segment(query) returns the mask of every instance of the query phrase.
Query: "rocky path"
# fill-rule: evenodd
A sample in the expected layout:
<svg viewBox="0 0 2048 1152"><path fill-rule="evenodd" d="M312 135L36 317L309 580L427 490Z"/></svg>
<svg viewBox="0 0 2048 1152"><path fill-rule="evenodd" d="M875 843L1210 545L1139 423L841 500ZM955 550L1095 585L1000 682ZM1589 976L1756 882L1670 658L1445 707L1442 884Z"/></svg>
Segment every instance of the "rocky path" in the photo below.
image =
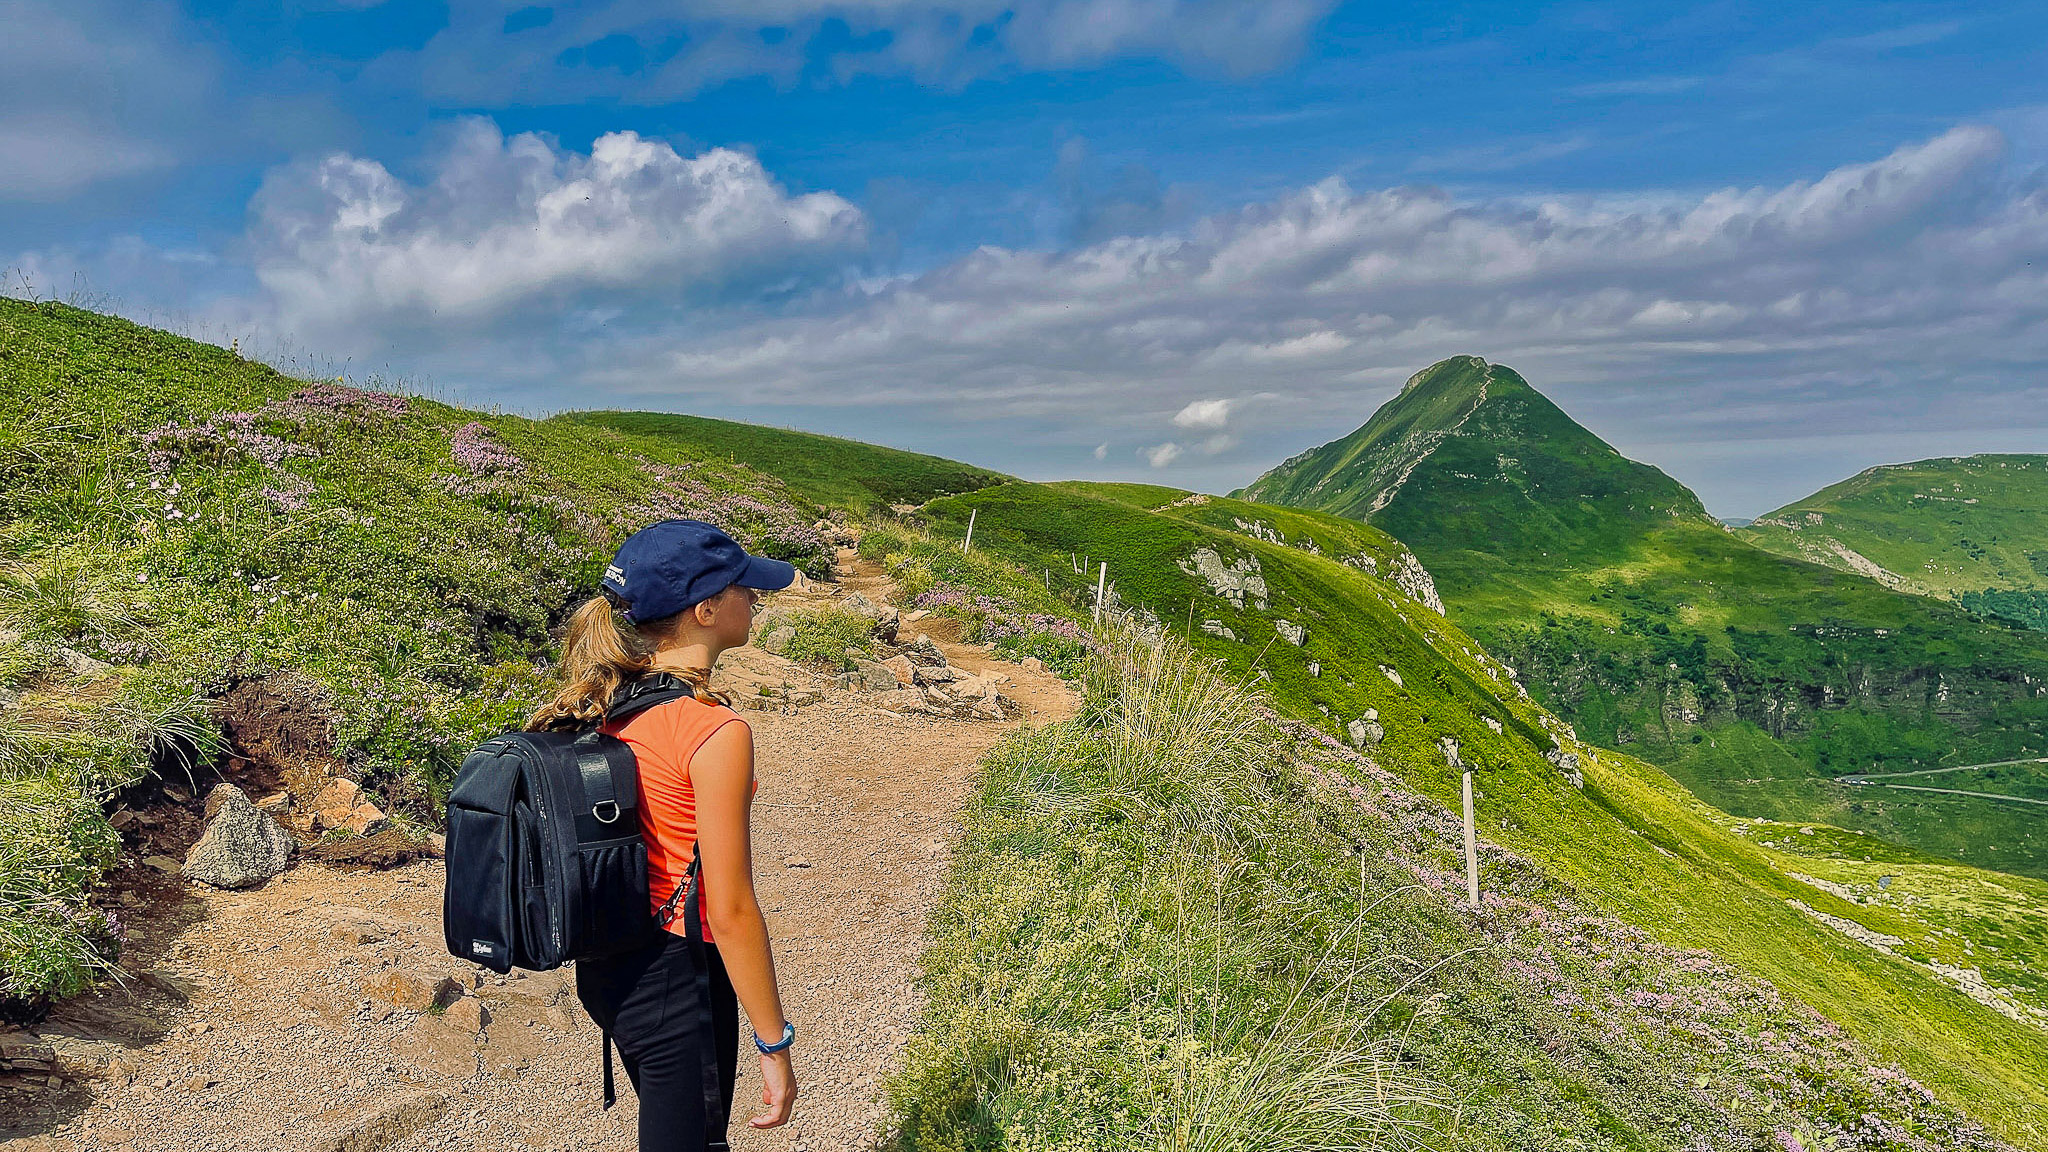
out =
<svg viewBox="0 0 2048 1152"><path fill-rule="evenodd" d="M47 1046L53 1073L41 1085L17 1083L0 1102L0 1134L24 1152L87 1150L315 1149L325 1152L467 1148L520 1149L631 1148L636 1106L621 1074L621 1103L608 1114L599 1107L599 1035L576 1003L568 973L493 975L447 956L440 942L441 863L425 859L383 872L338 872L305 862L253 891L200 889L165 876L132 923L127 986L67 1003L32 1035L14 1033L12 1044ZM749 699L760 684L811 684L816 702L747 712L757 740L756 871L776 950L785 1002L801 1030L796 1060L802 1095L792 1124L764 1134L744 1125L760 1092L757 1066L744 1054L733 1131L735 1148L817 1151L863 1147L880 1115L878 1089L920 1009L913 984L925 918L941 886L958 813L979 756L1007 730L1065 717L1072 695L1055 677L989 659L932 623L903 625L905 639L927 630L953 665L995 681L1019 707L1003 722L885 710L881 694L837 688L758 650L734 653L720 675ZM843 586L881 599L888 589L874 573L849 572Z"/></svg>

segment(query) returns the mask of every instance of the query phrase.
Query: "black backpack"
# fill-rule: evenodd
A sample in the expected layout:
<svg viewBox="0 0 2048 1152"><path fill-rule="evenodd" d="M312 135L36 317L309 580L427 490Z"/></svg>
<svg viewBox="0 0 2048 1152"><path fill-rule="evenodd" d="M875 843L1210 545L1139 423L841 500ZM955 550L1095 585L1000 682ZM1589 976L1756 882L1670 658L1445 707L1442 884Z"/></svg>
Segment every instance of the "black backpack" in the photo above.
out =
<svg viewBox="0 0 2048 1152"><path fill-rule="evenodd" d="M647 850L640 831L636 758L624 742L591 728L579 731L509 732L489 740L465 757L447 801L444 937L451 954L503 973L513 967L544 972L575 960L607 956L649 943L661 926L649 909ZM620 720L692 692L676 677L659 675L638 680L617 695L605 719Z"/></svg>
<svg viewBox="0 0 2048 1152"><path fill-rule="evenodd" d="M715 1147L723 1147L726 1114L713 1038L708 961L699 925L698 896L700 860L694 856L685 879L659 912L650 913L647 853L638 817L639 790L636 758L626 743L591 728L578 731L506 732L466 756L448 798L443 936L451 954L503 973L514 967L543 972L577 960L600 958L652 943L676 915L684 916L689 944L697 953L699 1032L705 1038L706 1114ZM665 673L636 680L615 696L605 720L624 720L666 702L695 694L687 683ZM603 1103L608 1110L615 1100L610 1032L603 1034Z"/></svg>

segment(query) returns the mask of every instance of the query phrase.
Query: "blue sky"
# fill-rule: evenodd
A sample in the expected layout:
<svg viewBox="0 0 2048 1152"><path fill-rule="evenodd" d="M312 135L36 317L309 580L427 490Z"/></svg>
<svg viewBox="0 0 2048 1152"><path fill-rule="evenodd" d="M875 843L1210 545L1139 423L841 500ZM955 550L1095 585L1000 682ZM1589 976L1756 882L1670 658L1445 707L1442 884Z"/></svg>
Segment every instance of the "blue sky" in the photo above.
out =
<svg viewBox="0 0 2048 1152"><path fill-rule="evenodd" d="M532 412L603 405L676 409L806 427L937 452L1033 477L1130 478L1225 491L1296 451L1350 430L1423 364L1462 352L1510 363L1617 446L1694 484L1718 514L1753 515L1876 462L1976 451L2048 451L2048 11L2037 4L1332 4L1325 0L776 0L555 5L375 2L144 4L0 0L0 259L14 292L96 293L104 305L212 338L429 380L442 395Z"/></svg>

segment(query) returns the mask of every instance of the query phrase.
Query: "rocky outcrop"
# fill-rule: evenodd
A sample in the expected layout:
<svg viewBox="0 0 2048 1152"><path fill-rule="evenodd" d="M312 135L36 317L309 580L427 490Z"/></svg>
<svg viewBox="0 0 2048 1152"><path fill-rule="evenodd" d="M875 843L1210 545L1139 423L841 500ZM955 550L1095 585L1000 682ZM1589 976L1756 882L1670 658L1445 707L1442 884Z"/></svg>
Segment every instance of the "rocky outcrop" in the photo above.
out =
<svg viewBox="0 0 2048 1152"><path fill-rule="evenodd" d="M1203 580L1215 594L1229 601L1240 610L1249 602L1259 610L1266 610L1269 592L1256 557L1246 556L1227 564L1215 550L1204 548L1197 550L1189 559L1177 562L1181 570Z"/></svg>
<svg viewBox="0 0 2048 1152"><path fill-rule="evenodd" d="M1440 616L1445 615L1446 610L1431 576L1421 563L1412 553L1403 552L1394 561L1388 578L1406 594L1429 608Z"/></svg>
<svg viewBox="0 0 2048 1152"><path fill-rule="evenodd" d="M187 856L182 872L188 879L222 888L245 888L260 884L284 870L294 846L294 840L275 819L255 806L235 785L223 783L208 795L208 807L215 812L203 835Z"/></svg>
<svg viewBox="0 0 2048 1152"><path fill-rule="evenodd" d="M1368 708L1361 717L1350 722L1347 726L1347 733L1353 746L1361 749L1377 745L1383 741L1385 736L1385 729L1379 722L1379 714L1377 710Z"/></svg>

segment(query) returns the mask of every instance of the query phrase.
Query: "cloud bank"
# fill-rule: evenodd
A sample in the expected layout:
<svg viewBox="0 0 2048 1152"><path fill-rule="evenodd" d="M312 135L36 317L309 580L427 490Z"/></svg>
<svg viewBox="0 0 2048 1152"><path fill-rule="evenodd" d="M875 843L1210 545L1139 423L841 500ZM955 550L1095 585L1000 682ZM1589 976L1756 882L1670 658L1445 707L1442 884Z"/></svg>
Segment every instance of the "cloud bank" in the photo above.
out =
<svg viewBox="0 0 2048 1152"><path fill-rule="evenodd" d="M1132 232L1053 251L986 247L914 273L886 269L862 211L833 192L790 194L754 158L722 149L691 156L630 133L607 134L585 151L466 122L414 185L361 156L338 154L274 171L252 203L248 248L263 290L248 308L361 363L383 355L478 398L535 408L633 406L717 412L881 439L1030 475L1144 475L1214 490L1240 485L1281 458L1356 427L1419 366L1467 352L1512 365L1625 450L1676 471L1726 514L1757 512L1885 457L2048 447L2048 188L2037 173L2013 170L1998 131L1965 125L1864 162L1778 186L1611 197L1460 197L1426 185L1358 189L1334 178L1172 230Z"/></svg>

